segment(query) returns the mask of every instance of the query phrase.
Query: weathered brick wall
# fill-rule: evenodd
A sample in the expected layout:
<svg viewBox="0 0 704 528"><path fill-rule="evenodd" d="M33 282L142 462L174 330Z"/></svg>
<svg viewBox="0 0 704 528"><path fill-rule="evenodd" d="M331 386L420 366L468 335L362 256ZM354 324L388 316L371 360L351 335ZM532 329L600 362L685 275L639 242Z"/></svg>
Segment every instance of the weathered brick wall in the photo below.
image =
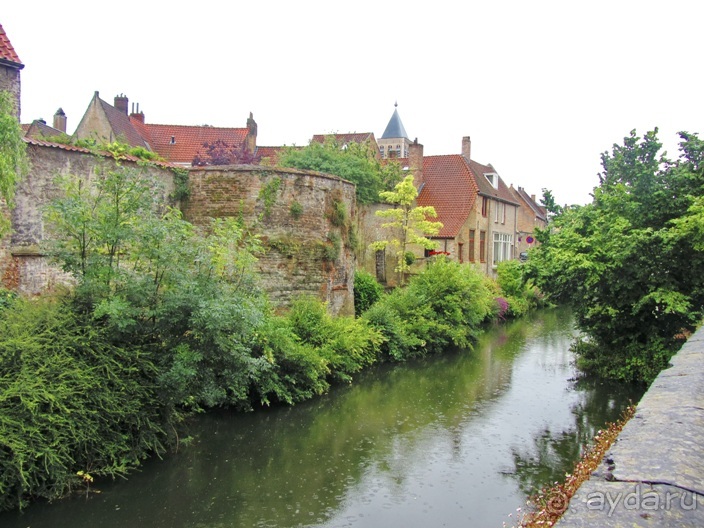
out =
<svg viewBox="0 0 704 528"><path fill-rule="evenodd" d="M353 287L355 260L353 249L356 230L355 190L353 184L332 176L309 171L251 166L194 168L190 170L190 198L183 203L184 217L196 225L207 227L213 218L240 216L250 225L256 226L256 231L261 237L267 252L257 260L262 283L275 306L286 307L296 296L313 295L328 303L329 312L335 314L354 314ZM336 221L335 210L345 217ZM339 244L339 252L334 249Z"/></svg>
<svg viewBox="0 0 704 528"><path fill-rule="evenodd" d="M52 288L54 284L67 282L67 277L59 270L50 266L42 251L42 243L47 237L44 219L45 208L52 200L61 195L61 191L56 181L58 175L72 174L84 178L89 181L94 177L96 169L100 166L108 169L115 168L115 162L112 158L95 156L81 149L70 149L60 146L52 146L29 144L27 150L30 166L30 172L18 186L15 197L15 207L11 213L13 231L11 235L0 241L0 279L3 287L15 289L21 293L33 295ZM156 167L138 168L147 170L162 183L162 188L165 198L173 192L173 173L168 169ZM124 160L120 163L126 167L137 167L136 163Z"/></svg>

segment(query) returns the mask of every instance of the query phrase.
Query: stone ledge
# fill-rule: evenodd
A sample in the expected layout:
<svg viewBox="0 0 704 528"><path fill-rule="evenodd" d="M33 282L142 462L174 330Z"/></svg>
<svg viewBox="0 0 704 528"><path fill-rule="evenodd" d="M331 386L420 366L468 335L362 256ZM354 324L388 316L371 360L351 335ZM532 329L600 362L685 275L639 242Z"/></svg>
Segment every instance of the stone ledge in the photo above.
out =
<svg viewBox="0 0 704 528"><path fill-rule="evenodd" d="M591 479L583 484L572 499L567 510L556 526L563 528L595 526L606 527L704 526L704 460L701 455L704 438L704 331L700 328L671 360L671 367L660 373L638 404L636 414L624 427L602 466L593 473Z"/></svg>

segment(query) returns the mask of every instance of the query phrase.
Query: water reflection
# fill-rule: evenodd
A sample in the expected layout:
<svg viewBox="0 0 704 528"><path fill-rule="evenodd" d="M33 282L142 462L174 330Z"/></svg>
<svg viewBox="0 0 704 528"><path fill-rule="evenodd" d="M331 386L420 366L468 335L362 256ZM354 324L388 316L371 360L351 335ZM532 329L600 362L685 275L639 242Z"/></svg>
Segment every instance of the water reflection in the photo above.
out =
<svg viewBox="0 0 704 528"><path fill-rule="evenodd" d="M343 527L498 526L527 495L570 468L581 447L605 421L616 419L624 402L623 393L610 386L570 382L575 373L568 348L573 331L568 311L546 311L526 320L496 328L484 335L473 351L451 351L441 357L395 366L385 366L365 374L352 385L338 388L325 397L290 408L280 408L243 415L222 412L201 416L194 422L195 443L164 461L152 461L127 481L100 484L103 493L87 501L75 499L50 505L34 505L24 512L0 515L0 527L114 527L135 526L176 527Z"/></svg>

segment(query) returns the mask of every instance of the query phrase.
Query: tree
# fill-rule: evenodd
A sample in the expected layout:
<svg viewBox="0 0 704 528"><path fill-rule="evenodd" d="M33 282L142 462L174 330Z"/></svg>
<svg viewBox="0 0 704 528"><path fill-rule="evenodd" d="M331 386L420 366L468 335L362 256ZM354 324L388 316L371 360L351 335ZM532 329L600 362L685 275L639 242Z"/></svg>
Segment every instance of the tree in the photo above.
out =
<svg viewBox="0 0 704 528"><path fill-rule="evenodd" d="M13 209L15 189L22 177L28 172L29 168L26 152L26 148L21 127L16 116L16 110L10 93L6 91L0 91L0 199L3 199L9 208ZM10 227L10 222L4 215L0 214L0 239L8 232Z"/></svg>
<svg viewBox="0 0 704 528"><path fill-rule="evenodd" d="M247 164L257 164L261 161L261 156L249 151L245 142L240 146L231 145L221 139L210 142L206 142L196 154L192 162L192 166L209 166Z"/></svg>
<svg viewBox="0 0 704 528"><path fill-rule="evenodd" d="M444 224L427 219L438 217L433 206L414 206L417 195L413 175L409 174L406 178L397 184L393 191L384 191L379 194L384 202L400 206L396 208L378 211L375 215L391 220L381 225L385 228L395 229L399 233L398 238L394 238L389 241L377 241L372 244L372 248L376 250L384 250L389 244L396 248L397 264L395 269L399 274L400 284L404 283L404 276L410 269L410 265L406 258L407 248L412 245L418 245L426 249L432 249L436 247L436 243L426 237L436 235Z"/></svg>
<svg viewBox="0 0 704 528"><path fill-rule="evenodd" d="M563 208L557 204L551 190L544 188L542 189L543 195L540 201L540 205L544 207L548 214L548 218L552 219L562 213Z"/></svg>
<svg viewBox="0 0 704 528"><path fill-rule="evenodd" d="M277 164L282 167L289 167L317 171L338 176L355 184L357 201L362 204L374 203L378 201L380 191L391 189L401 178L401 168L397 162L382 163L378 158L376 147L370 142L361 143L351 142L343 145L332 137L328 137L323 143L317 142L312 142L306 147L300 149L291 147L286 149L279 157Z"/></svg>
<svg viewBox="0 0 704 528"><path fill-rule="evenodd" d="M541 245L532 251L526 270L538 286L555 300L573 303L578 325L587 337L575 346L581 367L605 376L628 380L651 381L664 366L681 343L682 336L695 327L704 312L704 220L702 201L704 196L703 143L696 135L681 133L680 158L673 162L660 153L661 145L654 130L640 139L633 130L622 145L614 145L612 153L602 154L603 171L591 205L568 208L541 233Z"/></svg>

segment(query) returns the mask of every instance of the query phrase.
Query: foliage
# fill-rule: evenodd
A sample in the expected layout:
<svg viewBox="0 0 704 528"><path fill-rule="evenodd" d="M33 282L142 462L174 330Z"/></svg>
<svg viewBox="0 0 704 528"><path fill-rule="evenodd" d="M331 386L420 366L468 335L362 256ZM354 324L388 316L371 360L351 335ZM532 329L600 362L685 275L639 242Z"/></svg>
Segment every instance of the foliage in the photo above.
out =
<svg viewBox="0 0 704 528"><path fill-rule="evenodd" d="M121 169L100 174L92 186L70 176L64 182L65 196L50 206L48 219L56 234L50 252L78 281L72 296L75 307L107 329L116 347L137 344L159 352L160 382L164 398L187 407L227 405L249 407L249 385L264 366L262 359L249 355L250 344L267 308L254 282L251 269L261 245L235 218L221 219L214 222L209 233L202 236L174 210L163 210L155 204L154 184L147 176L137 171Z"/></svg>
<svg viewBox="0 0 704 528"><path fill-rule="evenodd" d="M26 145L23 139L23 132L18 120L12 97L9 92L0 90L0 199L4 200L11 210L14 206L14 200L15 188L19 182L29 170L29 164L26 153ZM0 238L9 231L10 225L9 220L0 214Z"/></svg>
<svg viewBox="0 0 704 528"><path fill-rule="evenodd" d="M489 286L486 278L473 268L442 258L434 262L412 279L406 288L398 288L382 298L363 314L362 318L381 331L385 339L381 349L386 357L398 360L439 352L449 346L470 347L480 332L482 324L495 314L494 292Z"/></svg>
<svg viewBox="0 0 704 528"><path fill-rule="evenodd" d="M0 510L24 506L30 495L53 500L82 485L82 480L77 474L82 471L98 475L122 475L150 453L162 453L173 439L174 426L179 420L179 414L173 407L161 403L157 393L155 356L141 347L117 347L112 345L104 330L82 319L55 299L26 300L18 299L11 310L5 311L0 321Z"/></svg>
<svg viewBox="0 0 704 528"><path fill-rule="evenodd" d="M258 164L262 157L255 152L251 152L245 142L240 145L230 144L220 138L212 142L204 142L200 150L195 155L192 161L192 166L216 166L246 164Z"/></svg>
<svg viewBox="0 0 704 528"><path fill-rule="evenodd" d="M544 188L542 190L543 196L540 202L541 206L544 207L548 215L548 219L553 219L555 216L559 216L563 210L562 206L558 205L551 190Z"/></svg>
<svg viewBox="0 0 704 528"><path fill-rule="evenodd" d="M270 218L272 208L276 200L276 196L281 187L282 179L277 177L272 179L261 186L258 196L258 199L262 201L264 208L262 215L263 218Z"/></svg>
<svg viewBox="0 0 704 528"><path fill-rule="evenodd" d="M375 303L382 297L384 290L382 286L372 274L362 269L355 270L354 283L355 316L359 316Z"/></svg>
<svg viewBox="0 0 704 528"><path fill-rule="evenodd" d="M189 174L187 170L182 168L171 168L174 175L174 191L172 197L175 200L179 201L188 199L190 195Z"/></svg>
<svg viewBox="0 0 704 528"><path fill-rule="evenodd" d="M389 245L396 247L397 265L395 269L399 274L401 285L405 280L405 274L411 269L407 256L407 248L411 245L418 245L426 249L433 249L437 244L426 237L436 235L442 227L442 223L428 220L437 216L433 206L413 206L418 193L413 182L413 175L410 174L395 186L394 190L381 192L380 197L387 203L397 205L394 209L381 210L376 212L377 216L389 219L382 227L395 230L399 238L393 238L389 241L377 241L372 244L372 248L376 250L383 250Z"/></svg>
<svg viewBox="0 0 704 528"><path fill-rule="evenodd" d="M380 333L364 320L350 317L332 317L328 314L324 304L317 300L309 297L304 297L294 301L287 319L294 333L304 344L316 347L318 353L327 363L332 379L339 381L351 381L351 375L376 362L382 338Z"/></svg>
<svg viewBox="0 0 704 528"><path fill-rule="evenodd" d="M704 256L701 234L704 223L700 200L704 193L703 142L694 134L681 133L680 158L674 162L659 154L661 147L655 130L638 138L634 130L621 145L614 145L613 152L602 154L603 172L592 203L585 206L568 208L538 235L541 245L533 250L526 265L529 277L555 301L573 303L579 326L587 336L575 347L583 368L610 377L648 382L666 365L670 357L681 345L683 335L692 330L704 314Z"/></svg>
<svg viewBox="0 0 704 528"><path fill-rule="evenodd" d="M518 317L524 315L532 309L544 306L544 297L540 291L524 273L525 268L524 264L517 260L507 260L499 263L497 267L497 283L506 303L506 307L501 310L503 316Z"/></svg>
<svg viewBox="0 0 704 528"><path fill-rule="evenodd" d="M307 146L303 148L286 148L280 155L278 159L278 166L312 170L334 175L356 184L356 194L359 204L377 203L380 191L392 188L400 179L401 170L398 163L383 164L378 157L378 151L370 142L360 143L353 142L343 145L330 136L322 143L313 141Z"/></svg>
<svg viewBox="0 0 704 528"><path fill-rule="evenodd" d="M292 217L296 220L300 219L303 213L303 206L297 201L293 201L295 202L291 203L289 211Z"/></svg>

